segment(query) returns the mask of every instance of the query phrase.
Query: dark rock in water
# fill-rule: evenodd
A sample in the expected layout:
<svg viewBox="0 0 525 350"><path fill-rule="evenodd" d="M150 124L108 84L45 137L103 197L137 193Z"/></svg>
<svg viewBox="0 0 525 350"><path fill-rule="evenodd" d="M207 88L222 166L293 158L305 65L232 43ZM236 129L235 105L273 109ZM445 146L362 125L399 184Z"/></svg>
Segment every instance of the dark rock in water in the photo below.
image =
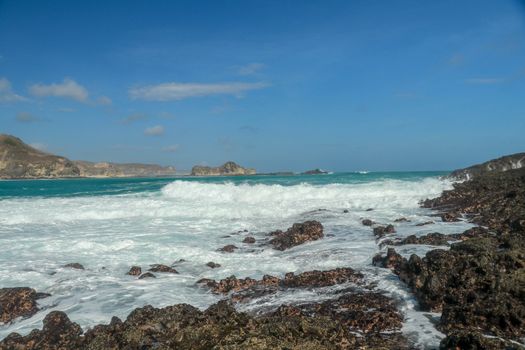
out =
<svg viewBox="0 0 525 350"><path fill-rule="evenodd" d="M152 278L156 278L156 277L153 273L147 272L143 274L138 278L141 279Z"/></svg>
<svg viewBox="0 0 525 350"><path fill-rule="evenodd" d="M79 263L69 263L63 266L66 268L70 268L75 269L84 270L84 266Z"/></svg>
<svg viewBox="0 0 525 350"><path fill-rule="evenodd" d="M132 266L128 272L126 274L128 275L137 276L141 275L142 271L140 266Z"/></svg>
<svg viewBox="0 0 525 350"><path fill-rule="evenodd" d="M424 226L432 224L436 224L435 223L434 221L428 221L424 222L415 224L415 226Z"/></svg>
<svg viewBox="0 0 525 350"><path fill-rule="evenodd" d="M395 233L396 231L393 225L390 224L386 226L378 226L373 229L373 232L375 236L382 237L387 234Z"/></svg>
<svg viewBox="0 0 525 350"><path fill-rule="evenodd" d="M230 245L232 244L228 245L227 245L219 249L218 250L218 251L230 253L234 252L235 249L237 249L239 248L234 245Z"/></svg>
<svg viewBox="0 0 525 350"><path fill-rule="evenodd" d="M216 268L221 267L221 265L217 263L211 261L209 262L205 265L211 268Z"/></svg>
<svg viewBox="0 0 525 350"><path fill-rule="evenodd" d="M17 287L13 288L0 288L0 324L7 324L19 317L25 318L30 317L39 311L39 310L36 300L50 296L50 294L44 293L37 293L34 289L27 287Z"/></svg>
<svg viewBox="0 0 525 350"><path fill-rule="evenodd" d="M361 225L367 226L371 226L375 224L376 223L369 219L363 219L361 223L363 224Z"/></svg>
<svg viewBox="0 0 525 350"><path fill-rule="evenodd" d="M223 279L218 282L210 279L200 279L197 284L205 285L215 293L220 294L227 294L231 292L243 292L241 293L235 293L230 297L235 301L245 301L257 296L273 293L280 289L295 288L314 288L325 287L349 282L360 283L363 277L361 273L357 272L350 268L338 268L333 270L321 271L316 270L304 272L299 274L287 273L283 279L265 274L261 280L256 280L248 277L243 279L239 279L233 276Z"/></svg>
<svg viewBox="0 0 525 350"><path fill-rule="evenodd" d="M256 170L251 168L245 168L231 161L229 161L224 164L218 167L200 166L195 166L192 168L191 175L194 176L222 176L245 175L252 175L256 174Z"/></svg>
<svg viewBox="0 0 525 350"><path fill-rule="evenodd" d="M246 237L245 237L242 242L245 243L252 244L256 242L255 238L250 236Z"/></svg>
<svg viewBox="0 0 525 350"><path fill-rule="evenodd" d="M440 215L441 218L443 222L456 222L460 221L461 216L459 213L455 212L448 212Z"/></svg>
<svg viewBox="0 0 525 350"><path fill-rule="evenodd" d="M349 213L349 210L348 209L344 209L343 212L344 213Z"/></svg>
<svg viewBox="0 0 525 350"><path fill-rule="evenodd" d="M404 217L400 217L402 218L395 219L394 222L398 223L401 222L408 222L412 221Z"/></svg>
<svg viewBox="0 0 525 350"><path fill-rule="evenodd" d="M392 248L388 248L386 256L383 257L380 253L373 257L373 265L393 270L397 274L399 274L406 263L406 259L405 259Z"/></svg>
<svg viewBox="0 0 525 350"><path fill-rule="evenodd" d="M175 269L169 266L161 264L153 264L155 265L150 265L150 269L148 271L154 272L169 273L178 274L178 271Z"/></svg>
<svg viewBox="0 0 525 350"><path fill-rule="evenodd" d="M391 240L383 241L380 246L388 245L392 245L396 246L410 244L440 245L448 245L448 241L458 240L457 235L446 235L436 232L417 237L416 235L411 235L403 239L396 241Z"/></svg>
<svg viewBox="0 0 525 350"><path fill-rule="evenodd" d="M158 309L147 306L133 310L124 322L114 317L109 325L98 325L89 330L82 336L82 330L76 323L72 323L64 313L55 311L45 317L43 330L35 330L23 337L13 333L0 342L0 349L10 349L45 350L49 349L64 350L173 349L191 350L224 349L305 349L318 350L341 349L408 349L407 340L398 332L402 316L395 309L391 300L381 295L367 294L353 294L336 299L331 303L327 301L320 304L310 304L297 307L285 305L273 312L256 317L236 311L227 301L221 301L202 311L185 303ZM317 310L315 314L307 310Z"/></svg>
<svg viewBox="0 0 525 350"><path fill-rule="evenodd" d="M328 172L318 168L315 169L306 171L301 174L303 175L313 175L328 174Z"/></svg>
<svg viewBox="0 0 525 350"><path fill-rule="evenodd" d="M296 223L285 232L279 231L275 231L269 234L275 237L268 242L273 245L274 249L283 250L302 244L306 242L320 239L324 237L322 224L317 221L307 221L303 223Z"/></svg>
<svg viewBox="0 0 525 350"><path fill-rule="evenodd" d="M366 211L372 211L375 209L371 208L367 208L369 209L366 209Z"/></svg>

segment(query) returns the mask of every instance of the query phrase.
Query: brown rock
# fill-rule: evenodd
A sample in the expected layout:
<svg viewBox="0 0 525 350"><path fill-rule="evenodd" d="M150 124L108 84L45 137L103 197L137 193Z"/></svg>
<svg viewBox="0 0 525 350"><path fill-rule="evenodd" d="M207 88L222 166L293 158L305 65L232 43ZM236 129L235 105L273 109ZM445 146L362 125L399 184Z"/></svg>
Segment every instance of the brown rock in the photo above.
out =
<svg viewBox="0 0 525 350"><path fill-rule="evenodd" d="M369 219L363 219L361 223L362 223L362 225L367 226L371 226L376 223Z"/></svg>
<svg viewBox="0 0 525 350"><path fill-rule="evenodd" d="M17 287L13 288L0 288L0 323L9 323L19 317L27 318L35 314L39 309L36 300L50 296L50 294L44 293L37 293L34 289L26 287Z"/></svg>
<svg viewBox="0 0 525 350"><path fill-rule="evenodd" d="M211 262L209 262L205 265L211 268L216 268L221 267L221 265L217 263L213 262L209 261Z"/></svg>
<svg viewBox="0 0 525 350"><path fill-rule="evenodd" d="M324 237L322 224L317 221L307 221L303 223L296 223L285 232L279 231L275 231L269 234L275 237L269 243L273 245L274 249L281 250L285 250L303 243L320 239Z"/></svg>
<svg viewBox="0 0 525 350"><path fill-rule="evenodd" d="M153 264L155 265L150 265L150 269L148 271L154 272L169 273L178 274L178 271L175 269L169 266L161 264Z"/></svg>
<svg viewBox="0 0 525 350"><path fill-rule="evenodd" d="M63 266L66 268L70 268L75 269L84 270L84 266L79 263L69 263Z"/></svg>
<svg viewBox="0 0 525 350"><path fill-rule="evenodd" d="M256 241L254 237L248 236L244 238L242 242L244 243L251 244L255 243Z"/></svg>
<svg viewBox="0 0 525 350"><path fill-rule="evenodd" d="M230 253L234 252L235 249L237 249L239 248L234 245L230 244L231 245L227 245L219 249L218 250L218 251Z"/></svg>
<svg viewBox="0 0 525 350"><path fill-rule="evenodd" d="M142 271L140 266L132 266L128 272L126 274L128 275L137 276L141 275Z"/></svg>
<svg viewBox="0 0 525 350"><path fill-rule="evenodd" d="M152 278L156 278L156 277L153 273L147 272L143 274L138 278L141 279Z"/></svg>

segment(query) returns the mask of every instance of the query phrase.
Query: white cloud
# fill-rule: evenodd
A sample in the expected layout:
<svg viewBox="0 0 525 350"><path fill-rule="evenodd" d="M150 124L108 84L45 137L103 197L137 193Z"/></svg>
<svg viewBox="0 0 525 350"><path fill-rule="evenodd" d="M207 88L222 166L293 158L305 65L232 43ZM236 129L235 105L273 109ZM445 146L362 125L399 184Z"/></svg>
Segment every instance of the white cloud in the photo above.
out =
<svg viewBox="0 0 525 350"><path fill-rule="evenodd" d="M39 84L35 84L30 86L29 90L32 95L39 97L48 97L48 96L69 98L81 102L87 102L88 98L88 93L87 89L73 80L69 78L65 78L62 83L53 83L49 85Z"/></svg>
<svg viewBox="0 0 525 350"><path fill-rule="evenodd" d="M472 84L486 84L484 85L491 84L496 84L501 83L505 80L501 78L471 78L465 80L465 83Z"/></svg>
<svg viewBox="0 0 525 350"><path fill-rule="evenodd" d="M151 127L147 128L144 130L144 134L150 136L159 136L164 134L164 127L160 125L158 125Z"/></svg>
<svg viewBox="0 0 525 350"><path fill-rule="evenodd" d="M9 80L5 78L0 78L0 103L5 102L5 103L23 101L27 100L28 99L24 97L14 93L12 90L11 84Z"/></svg>
<svg viewBox="0 0 525 350"><path fill-rule="evenodd" d="M261 89L270 85L263 82L252 83L232 82L211 84L193 83L182 83L172 82L141 87L131 88L128 93L132 99L139 99L153 101L159 101L180 100L188 98L215 95L232 95L240 98L246 91Z"/></svg>
<svg viewBox="0 0 525 350"><path fill-rule="evenodd" d="M40 118L37 117L27 112L18 112L15 117L16 121L24 123L30 123L40 121Z"/></svg>
<svg viewBox="0 0 525 350"><path fill-rule="evenodd" d="M178 151L179 147L179 145L175 144L177 145L172 145L164 147L162 150L165 152L173 153Z"/></svg>
<svg viewBox="0 0 525 350"><path fill-rule="evenodd" d="M110 105L112 104L112 100L108 97L106 96L102 96L97 99L97 103L100 105Z"/></svg>
<svg viewBox="0 0 525 350"><path fill-rule="evenodd" d="M265 65L261 63L251 63L244 66L239 67L237 73L244 76L256 74L257 73L265 67Z"/></svg>

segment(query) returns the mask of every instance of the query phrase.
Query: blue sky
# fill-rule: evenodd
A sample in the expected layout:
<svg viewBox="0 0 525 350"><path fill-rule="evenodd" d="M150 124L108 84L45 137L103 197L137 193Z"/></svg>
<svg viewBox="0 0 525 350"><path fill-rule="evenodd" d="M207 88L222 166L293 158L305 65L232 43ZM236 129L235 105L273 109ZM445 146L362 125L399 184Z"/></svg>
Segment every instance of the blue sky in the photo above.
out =
<svg viewBox="0 0 525 350"><path fill-rule="evenodd" d="M34 145L76 160L158 163L188 170L195 164L217 165L230 159L262 171L301 170L320 167L336 171L353 170L431 170L454 169L510 153L525 151L525 4L517 1L108 1L48 1L0 0L0 132L13 134Z"/></svg>

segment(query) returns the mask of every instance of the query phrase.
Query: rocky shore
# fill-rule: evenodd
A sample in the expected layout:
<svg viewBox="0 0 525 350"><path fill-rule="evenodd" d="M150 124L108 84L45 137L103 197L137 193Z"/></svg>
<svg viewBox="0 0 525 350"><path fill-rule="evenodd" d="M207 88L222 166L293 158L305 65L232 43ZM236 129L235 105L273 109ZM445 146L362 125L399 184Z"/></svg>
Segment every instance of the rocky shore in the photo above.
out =
<svg viewBox="0 0 525 350"><path fill-rule="evenodd" d="M219 280L207 279L195 280L195 286L220 296L221 300L202 311L184 303L162 308L147 306L136 308L124 321L114 317L110 323L83 330L63 312L53 311L46 315L41 329L23 336L13 332L0 342L0 349L271 349L411 349L415 348L402 332L404 316L396 300L380 291L366 279L363 273L347 265L332 269L287 273L282 276L266 275L259 279L234 275ZM392 278L399 278L414 295L421 310L441 313L435 327L446 335L440 344L440 349L522 349L525 338L525 168L482 173L435 198L423 201L422 206L436 211L436 219L446 223L464 219L478 225L466 231L447 235L437 232L394 238L399 225L426 226L434 222L416 224L405 218L379 224L365 217L359 220L376 240L378 247L385 250L373 258L370 264L393 271ZM308 247L311 242L327 239L322 224L314 219L294 224L285 231L276 230L257 240L248 232L235 243L219 249L223 254L233 254L244 245L257 246L284 255L297 246ZM29 288L0 288L0 322L6 324L39 313L38 299L48 296ZM308 290L323 296L319 300L289 302L278 307L262 308L250 313L238 311L247 303L259 303L280 293L298 292ZM127 274L136 278L154 278L156 274L179 274L172 266L153 264L144 272L141 266L132 266ZM424 256L412 255L407 259L395 250L406 244L423 244L437 247ZM220 269L221 265L210 261L205 266Z"/></svg>

